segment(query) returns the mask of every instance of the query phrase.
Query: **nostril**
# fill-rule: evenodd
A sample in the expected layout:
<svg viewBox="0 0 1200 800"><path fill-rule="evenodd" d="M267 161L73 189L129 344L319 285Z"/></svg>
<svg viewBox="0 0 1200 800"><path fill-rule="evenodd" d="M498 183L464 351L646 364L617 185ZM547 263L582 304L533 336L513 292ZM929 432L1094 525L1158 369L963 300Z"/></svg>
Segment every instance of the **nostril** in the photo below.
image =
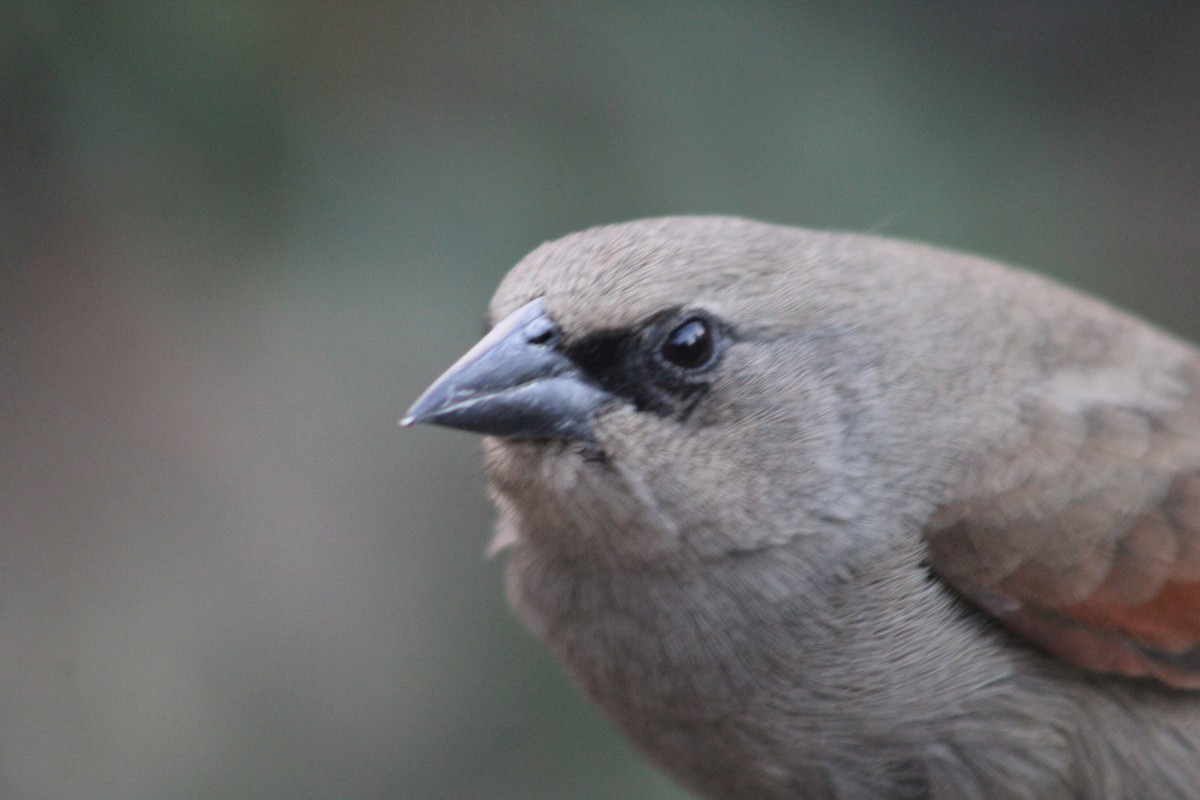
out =
<svg viewBox="0 0 1200 800"><path fill-rule="evenodd" d="M557 330L553 323L546 320L538 320L530 329L527 333L526 341L530 344L535 345L543 345L549 343L555 336Z"/></svg>

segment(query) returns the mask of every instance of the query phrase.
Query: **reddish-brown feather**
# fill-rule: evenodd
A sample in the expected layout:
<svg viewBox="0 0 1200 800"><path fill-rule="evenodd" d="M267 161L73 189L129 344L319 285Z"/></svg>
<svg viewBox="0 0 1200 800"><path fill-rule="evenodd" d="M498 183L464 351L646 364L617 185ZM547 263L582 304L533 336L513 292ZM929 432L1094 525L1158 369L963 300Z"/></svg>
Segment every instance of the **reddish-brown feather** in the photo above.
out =
<svg viewBox="0 0 1200 800"><path fill-rule="evenodd" d="M1120 633L1145 646L1174 653L1182 652L1200 644L1200 583L1172 583L1168 583L1150 600L1136 605L1124 606L1087 601L1062 608L1060 613L1081 623L1101 630Z"/></svg>
<svg viewBox="0 0 1200 800"><path fill-rule="evenodd" d="M1104 529L1105 517L1088 520L1083 513L1063 513L1046 519L1040 534L1054 544L1073 540L1089 546L1072 559L1057 564L1043 552L1031 550L1031 557L990 585L979 580L995 556L985 548L1023 539L1011 527L1006 533L974 529L968 517L942 529L929 538L934 565L960 569L945 575L953 584L1004 621L1010 628L1064 660L1089 670L1136 676L1151 676L1177 687L1200 688L1200 650L1200 494L1200 476L1190 471L1174 479L1158 506L1124 523L1116 539L1081 534ZM1087 596L1071 602L1063 595L1090 585ZM1065 553L1051 549L1048 555L1062 558ZM978 543L963 551L963 543ZM1110 541L1108 549L1096 547Z"/></svg>
<svg viewBox="0 0 1200 800"><path fill-rule="evenodd" d="M1189 688L1200 688L1200 675L1195 675L1164 664L1132 646L1130 641L1122 635L1086 625L1076 620L1067 618L1058 613L1027 608L998 615L1012 630L1066 662L1087 670L1131 676L1153 676L1173 686Z"/></svg>

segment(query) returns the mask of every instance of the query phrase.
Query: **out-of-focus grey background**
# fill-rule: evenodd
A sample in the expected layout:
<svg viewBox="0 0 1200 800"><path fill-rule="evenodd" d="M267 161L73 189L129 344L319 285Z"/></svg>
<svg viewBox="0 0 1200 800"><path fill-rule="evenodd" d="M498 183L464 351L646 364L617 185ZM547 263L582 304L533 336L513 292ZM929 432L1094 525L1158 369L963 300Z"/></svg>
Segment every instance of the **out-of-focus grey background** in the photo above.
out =
<svg viewBox="0 0 1200 800"><path fill-rule="evenodd" d="M441 430L399 431L395 421L425 385L479 336L488 295L509 266L539 242L592 224L665 213L716 212L916 238L1028 265L1112 299L1188 337L1200 336L1200 12L1196 4L904 3L129 3L9 2L0 11L0 796L16 800L198 798L682 798L592 713L504 607L500 562L483 558L491 521L473 437Z"/></svg>

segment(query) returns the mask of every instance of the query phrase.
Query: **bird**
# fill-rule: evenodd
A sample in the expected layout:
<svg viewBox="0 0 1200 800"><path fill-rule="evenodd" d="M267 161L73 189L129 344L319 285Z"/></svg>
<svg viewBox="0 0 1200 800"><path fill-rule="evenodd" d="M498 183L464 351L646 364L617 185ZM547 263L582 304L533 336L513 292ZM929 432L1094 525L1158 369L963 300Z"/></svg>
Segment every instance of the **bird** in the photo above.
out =
<svg viewBox="0 0 1200 800"><path fill-rule="evenodd" d="M1034 273L974 256L877 236L809 230L729 217L677 216L599 226L541 245L512 268L491 299L491 331L421 395L400 424L428 423L482 434L488 489L498 514L493 550L506 550L506 593L518 619L553 653L579 689L643 756L696 795L708 798L995 799L1200 797L1200 358L1197 348L1124 311Z"/></svg>

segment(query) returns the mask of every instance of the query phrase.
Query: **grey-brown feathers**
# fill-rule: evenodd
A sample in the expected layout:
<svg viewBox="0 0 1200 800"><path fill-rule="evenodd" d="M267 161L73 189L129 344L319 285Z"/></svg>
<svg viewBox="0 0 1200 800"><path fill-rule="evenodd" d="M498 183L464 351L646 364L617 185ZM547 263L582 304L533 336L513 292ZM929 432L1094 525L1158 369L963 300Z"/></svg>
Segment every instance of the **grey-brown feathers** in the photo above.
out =
<svg viewBox="0 0 1200 800"><path fill-rule="evenodd" d="M1200 696L1173 687L1200 687L1200 365L1194 349L1114 309L1028 273L920 245L701 217L649 220L585 231L542 246L517 265L498 290L490 311L501 332L445 375L409 417L487 432L487 472L509 558L509 596L520 617L557 656L584 691L646 755L695 791L711 798L1192 798L1200 785Z"/></svg>

